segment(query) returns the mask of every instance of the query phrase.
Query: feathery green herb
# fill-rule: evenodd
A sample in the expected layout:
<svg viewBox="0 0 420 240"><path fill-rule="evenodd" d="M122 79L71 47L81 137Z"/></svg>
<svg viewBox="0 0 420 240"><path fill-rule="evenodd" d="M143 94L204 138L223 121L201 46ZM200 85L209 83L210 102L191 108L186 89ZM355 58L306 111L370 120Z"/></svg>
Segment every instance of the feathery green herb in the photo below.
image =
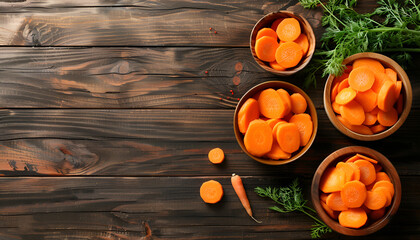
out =
<svg viewBox="0 0 420 240"><path fill-rule="evenodd" d="M299 211L305 214L311 218L316 222L311 229L311 238L320 238L324 234L332 231L326 224L310 213L315 213L316 211L310 207L306 206L307 200L304 199L303 195L302 190L299 186L298 179L295 179L290 186L286 187L275 188L267 187L265 189L260 187L255 188L255 192L262 197L267 197L271 199L280 206L275 206L268 208L277 212L286 213L295 211Z"/></svg>
<svg viewBox="0 0 420 240"><path fill-rule="evenodd" d="M321 39L322 47L315 51L312 61L304 72L305 76L305 87L312 85L316 85L315 73L323 70L323 77L329 74L341 75L344 69L342 61L349 56L361 52L390 52L395 54L391 57L403 66L411 60L410 52L420 52L420 4L414 0L405 0L401 1L393 0L378 0L378 6L373 12L361 14L356 12L353 8L357 5L357 0L330 0L321 2L321 0L299 0L303 7L308 8L314 8L320 6L324 9L324 14L322 18L322 24L326 29Z"/></svg>

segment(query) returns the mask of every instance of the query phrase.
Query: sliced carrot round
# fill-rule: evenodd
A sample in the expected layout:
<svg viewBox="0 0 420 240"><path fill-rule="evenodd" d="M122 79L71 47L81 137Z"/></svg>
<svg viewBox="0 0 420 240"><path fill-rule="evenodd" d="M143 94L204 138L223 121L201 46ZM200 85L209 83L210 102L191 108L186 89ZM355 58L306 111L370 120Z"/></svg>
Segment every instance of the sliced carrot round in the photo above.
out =
<svg viewBox="0 0 420 240"><path fill-rule="evenodd" d="M385 205L387 200L385 195L381 192L377 191L367 191L367 196L365 201L364 204L366 207L372 210L377 210L383 208Z"/></svg>
<svg viewBox="0 0 420 240"><path fill-rule="evenodd" d="M362 106L358 103L355 101L351 101L345 105L341 106L340 111L342 116L346 121L352 125L361 125L365 120L365 113Z"/></svg>
<svg viewBox="0 0 420 240"><path fill-rule="evenodd" d="M266 120L266 121L272 129L273 129L276 124L281 121L283 120L280 119L270 119Z"/></svg>
<svg viewBox="0 0 420 240"><path fill-rule="evenodd" d="M281 21L276 30L276 32L280 40L287 42L291 42L297 39L301 33L301 31L300 24L298 20L294 18L286 18L282 21Z"/></svg>
<svg viewBox="0 0 420 240"><path fill-rule="evenodd" d="M362 125L353 125L351 124L340 115L338 115L337 118L344 126L350 130L360 134L368 135L372 135L373 133L370 129L369 127ZM340 110L342 107L341 105Z"/></svg>
<svg viewBox="0 0 420 240"><path fill-rule="evenodd" d="M319 186L321 191L325 193L330 193L334 192L341 191L345 183L345 172L341 169L334 167L328 167L324 172L321 178Z"/></svg>
<svg viewBox="0 0 420 240"><path fill-rule="evenodd" d="M293 42L287 42L280 45L275 52L275 59L279 65L280 65L286 68L290 68L294 67L299 64L299 63L303 56L301 48L297 43Z"/></svg>
<svg viewBox="0 0 420 240"><path fill-rule="evenodd" d="M344 204L349 208L355 208L360 207L362 206L366 199L366 188L364 184L362 182L358 181L350 181L346 183L345 183L341 191L341 197Z"/></svg>
<svg viewBox="0 0 420 240"><path fill-rule="evenodd" d="M352 182L354 180L360 181L360 170L358 166L353 163L355 162L345 162L348 164L352 167L353 167L354 171L354 174L352 180L351 178Z"/></svg>
<svg viewBox="0 0 420 240"><path fill-rule="evenodd" d="M298 38L295 40L293 40L301 46L303 55L307 55L306 54L308 51L309 47L309 43L308 39L306 35L302 33L303 34L300 34Z"/></svg>
<svg viewBox="0 0 420 240"><path fill-rule="evenodd" d="M387 127L394 125L398 120L398 115L397 111L393 108L392 108L387 112L385 112L380 110L377 117L380 124Z"/></svg>
<svg viewBox="0 0 420 240"><path fill-rule="evenodd" d="M385 74L394 82L397 82L397 74L394 70L390 68L386 68L385 70Z"/></svg>
<svg viewBox="0 0 420 240"><path fill-rule="evenodd" d="M215 149L211 149L208 154L209 161L213 163L214 164L219 164L223 162L225 156L224 155L224 151L222 149L218 148L213 148Z"/></svg>
<svg viewBox="0 0 420 240"><path fill-rule="evenodd" d="M286 108L285 109L284 116L288 114L289 114L292 109L292 101L291 97L287 91L283 89L278 89L277 91L280 96L282 101L285 105Z"/></svg>
<svg viewBox="0 0 420 240"><path fill-rule="evenodd" d="M204 202L213 204L219 202L223 196L223 190L222 185L218 182L214 180L210 180L203 183L200 188L200 195Z"/></svg>
<svg viewBox="0 0 420 240"><path fill-rule="evenodd" d="M353 62L353 69L357 68L362 66L367 67L373 70L373 71L384 72L385 72L385 69L382 64L378 61L373 59L365 58L360 58L362 59L358 59Z"/></svg>
<svg viewBox="0 0 420 240"><path fill-rule="evenodd" d="M277 41L271 37L265 36L264 36L257 40L256 39L255 47L255 51L257 56L260 60L268 62L272 62L276 60L276 49L277 49L279 45Z"/></svg>
<svg viewBox="0 0 420 240"><path fill-rule="evenodd" d="M277 141L277 132L278 126L284 123L288 123L287 122L282 120L277 123L276 124L273 129L272 132L273 137L273 141Z"/></svg>
<svg viewBox="0 0 420 240"><path fill-rule="evenodd" d="M346 78L340 82L337 90L339 92L346 88L350 87L348 80L348 78Z"/></svg>
<svg viewBox="0 0 420 240"><path fill-rule="evenodd" d="M393 108L393 106L397 99L396 98L396 89L395 91L396 85L391 81L385 81L382 86L378 94L378 108L383 111L387 112Z"/></svg>
<svg viewBox="0 0 420 240"><path fill-rule="evenodd" d="M276 140L275 142L273 139L273 142L271 150L266 155L265 153L265 157L274 160L285 159L289 159L291 156L291 154L283 151L278 144Z"/></svg>
<svg viewBox="0 0 420 240"><path fill-rule="evenodd" d="M384 172L377 172L376 175L376 180L374 181L382 181L382 180L391 182L391 181L388 175Z"/></svg>
<svg viewBox="0 0 420 240"><path fill-rule="evenodd" d="M368 90L371 89L372 85L373 85L375 80L375 76L373 72L367 67L363 66L356 68L351 71L348 79L350 87L357 91L363 92Z"/></svg>
<svg viewBox="0 0 420 240"><path fill-rule="evenodd" d="M354 177L355 171L353 167L348 163L344 162L338 162L336 166L337 168L341 168L345 173L345 176L346 182L352 181Z"/></svg>
<svg viewBox="0 0 420 240"><path fill-rule="evenodd" d="M310 115L305 113L299 113L301 114L296 114L291 117L289 121L290 123L294 123L298 128L300 135L300 146L305 146L309 141L312 135L313 131L313 124L312 119Z"/></svg>
<svg viewBox="0 0 420 240"><path fill-rule="evenodd" d="M332 103L332 107L334 112L338 114L341 114L340 109L341 105L335 102L335 101L333 102Z"/></svg>
<svg viewBox="0 0 420 240"><path fill-rule="evenodd" d="M257 100L253 99L254 98L250 98L245 101L245 102L241 107L238 113L238 125L240 132L244 134L246 132L250 122L256 119L258 119L260 114L259 107Z"/></svg>
<svg viewBox="0 0 420 240"><path fill-rule="evenodd" d="M378 124L377 125L370 127L371 131L375 134L386 130L388 128L382 125Z"/></svg>
<svg viewBox="0 0 420 240"><path fill-rule="evenodd" d="M366 112L365 115L365 121L362 123L365 125L374 125L376 123L377 119L377 115L375 115L369 112Z"/></svg>
<svg viewBox="0 0 420 240"><path fill-rule="evenodd" d="M364 92L357 92L355 99L363 108L365 112L371 112L377 105L377 94L372 90L370 89Z"/></svg>
<svg viewBox="0 0 420 240"><path fill-rule="evenodd" d="M281 118L285 116L288 112L287 111L287 107L286 103L282 101L282 99L280 95L276 90L270 88L262 91L258 99L259 109L261 114L266 117L269 118Z"/></svg>
<svg viewBox="0 0 420 240"><path fill-rule="evenodd" d="M394 186L391 182L382 180L383 181L379 181L375 183L372 189L374 192L375 190L375 189L379 187L383 187L387 189L391 194L391 196L394 196L395 191Z"/></svg>
<svg viewBox="0 0 420 240"><path fill-rule="evenodd" d="M275 31L276 31L278 26L284 19L285 18L279 18L277 19L272 23L271 28Z"/></svg>
<svg viewBox="0 0 420 240"><path fill-rule="evenodd" d="M337 211L333 211L331 208L330 209L326 203L321 201L321 205L327 214L332 218L336 220L338 219L338 213Z"/></svg>
<svg viewBox="0 0 420 240"><path fill-rule="evenodd" d="M374 190L372 191L377 192L379 192L385 196L386 198L386 202L384 206L385 207L387 207L391 205L392 201L392 196L388 189L387 189L384 187L378 187Z"/></svg>
<svg viewBox="0 0 420 240"><path fill-rule="evenodd" d="M270 67L276 70L282 71L287 70L285 69L287 68L283 67L276 62L278 61L274 61L269 63Z"/></svg>
<svg viewBox="0 0 420 240"><path fill-rule="evenodd" d="M361 208L352 208L345 211L342 211L339 215L338 219L340 224L345 227L354 228L359 228L366 224L367 220L367 215L365 211Z"/></svg>
<svg viewBox="0 0 420 240"><path fill-rule="evenodd" d="M340 192L334 192L330 194L329 195L326 200L326 204L333 210L338 211L343 211L348 209L348 208L344 203L341 196Z"/></svg>
<svg viewBox="0 0 420 240"><path fill-rule="evenodd" d="M306 111L307 107L307 102L305 98L299 93L292 93L294 94L290 95L292 107L292 111L296 114L304 113Z"/></svg>
<svg viewBox="0 0 420 240"><path fill-rule="evenodd" d="M394 98L398 99L400 96L400 95L402 88L402 81L396 81L396 87L395 92L396 90L396 97Z"/></svg>
<svg viewBox="0 0 420 240"><path fill-rule="evenodd" d="M327 198L329 195L329 194L321 192L320 193L320 200L324 202L325 203Z"/></svg>
<svg viewBox="0 0 420 240"><path fill-rule="evenodd" d="M289 153L292 153L298 150L300 146L300 133L298 127L293 123L286 123L279 125L277 131L277 141L282 150Z"/></svg>
<svg viewBox="0 0 420 240"><path fill-rule="evenodd" d="M277 35L275 31L273 29L269 28L263 28L259 30L256 37L257 40L262 37L265 36L271 37L276 40L277 43Z"/></svg>
<svg viewBox="0 0 420 240"><path fill-rule="evenodd" d="M247 132L245 134L244 140L244 144L248 152L254 156L260 157L271 151L273 141L272 130L270 126L263 120L259 119L252 121L249 125Z"/></svg>
<svg viewBox="0 0 420 240"><path fill-rule="evenodd" d="M401 93L396 103L396 109L399 115L400 114L401 114L403 110L404 102L403 95L402 97Z"/></svg>
<svg viewBox="0 0 420 240"><path fill-rule="evenodd" d="M338 93L336 97L335 102L342 105L346 104L353 100L356 96L356 91L353 89L349 87L350 88L345 88Z"/></svg>
<svg viewBox="0 0 420 240"><path fill-rule="evenodd" d="M371 89L376 93L380 93L379 92L384 82L389 81L393 81L389 78L388 74L387 76L384 72L373 71L375 76L375 81Z"/></svg>
<svg viewBox="0 0 420 240"><path fill-rule="evenodd" d="M374 167L373 164L366 160L358 160L354 162L359 168L361 173L360 180L363 184L368 185L374 182L376 178L376 172Z"/></svg>

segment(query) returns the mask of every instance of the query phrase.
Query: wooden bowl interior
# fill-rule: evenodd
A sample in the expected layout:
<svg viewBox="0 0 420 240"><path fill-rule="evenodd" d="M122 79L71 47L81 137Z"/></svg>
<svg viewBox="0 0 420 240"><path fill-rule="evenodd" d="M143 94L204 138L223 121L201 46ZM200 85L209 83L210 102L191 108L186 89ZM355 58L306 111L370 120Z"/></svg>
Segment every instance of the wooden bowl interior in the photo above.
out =
<svg viewBox="0 0 420 240"><path fill-rule="evenodd" d="M409 113L411 109L412 101L412 90L411 86L410 81L407 75L400 65L390 58L380 54L374 53L367 52L355 54L347 58L343 62L343 64L347 64L351 63L355 60L361 58L369 58L374 59L379 61L383 64L385 68L390 68L397 72L398 79L402 80L402 88L401 93L404 99L404 107L402 112L397 122L393 126L382 132L376 134L370 135L366 135L354 132L349 129L342 124L337 118L335 113L332 108L330 95L333 81L335 77L334 75L330 75L327 80L325 85L324 92L324 107L328 117L332 123L339 131L348 136L354 139L365 141L373 141L377 140L382 139L390 135L399 129L407 118Z"/></svg>
<svg viewBox="0 0 420 240"><path fill-rule="evenodd" d="M261 163L269 165L281 165L292 162L300 157L309 149L313 142L315 138L317 132L318 126L318 120L317 116L316 109L312 101L306 93L295 85L286 82L278 81L268 81L270 82L265 82L258 85L249 90L239 101L235 110L234 117L234 130L236 139L242 149L248 156ZM272 160L253 156L247 151L243 141L244 136L239 130L238 123L238 112L239 110L247 99L252 97L257 93L267 88L271 88L276 89L282 88L289 92L289 94L295 93L299 93L307 100L308 106L306 112L311 115L313 123L313 132L311 137L307 145L300 149L299 152L292 154L292 157L290 159L282 160Z"/></svg>
<svg viewBox="0 0 420 240"><path fill-rule="evenodd" d="M312 181L311 192L312 202L318 214L321 218L330 228L339 233L351 236L361 236L373 233L384 227L396 213L399 207L401 200L401 184L398 173L390 161L382 154L372 149L359 146L350 146L338 150L329 155L320 165L316 171ZM357 153L359 153L375 159L382 165L383 169L388 175L394 185L395 191L392 204L388 208L388 210L382 218L370 224L359 229L354 229L341 226L338 221L333 219L325 212L320 203L320 194L319 185L322 174L329 166L334 166L339 162L348 157L355 155Z"/></svg>
<svg viewBox="0 0 420 240"><path fill-rule="evenodd" d="M295 73L304 68L308 64L311 59L315 49L315 36L312 28L307 20L301 16L292 12L288 11L281 11L274 13L270 13L266 15L258 21L252 30L250 38L250 47L252 55L255 60L259 66L268 71L275 74L283 76L287 76ZM292 68L282 71L276 70L272 68L265 62L257 58L255 51L256 36L258 32L261 28L267 27L269 28L274 21L279 18L290 18L292 17L298 20L300 24L302 32L306 34L308 38L309 44L309 48L307 54L303 56L301 61L296 67Z"/></svg>

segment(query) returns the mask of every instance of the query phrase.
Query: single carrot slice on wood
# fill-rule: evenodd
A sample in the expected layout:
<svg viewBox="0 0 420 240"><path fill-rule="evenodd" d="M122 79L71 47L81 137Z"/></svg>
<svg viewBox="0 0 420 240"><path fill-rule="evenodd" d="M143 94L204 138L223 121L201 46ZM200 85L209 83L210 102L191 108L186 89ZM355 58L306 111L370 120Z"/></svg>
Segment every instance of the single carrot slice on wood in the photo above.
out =
<svg viewBox="0 0 420 240"><path fill-rule="evenodd" d="M209 161L213 163L214 164L219 164L223 162L225 156L224 155L224 151L222 149L218 148L213 148L215 149L211 149L208 154Z"/></svg>
<svg viewBox="0 0 420 240"><path fill-rule="evenodd" d="M382 194L386 197L386 202L384 206L385 207L387 207L391 205L392 201L392 196L388 189L387 189L383 187L378 187L372 191L379 192Z"/></svg>
<svg viewBox="0 0 420 240"><path fill-rule="evenodd" d="M351 181L355 180L360 181L360 170L357 165L354 164L354 162L346 162L347 164L351 166L354 170L353 179L352 177Z"/></svg>
<svg viewBox="0 0 420 240"><path fill-rule="evenodd" d="M376 221L382 218L385 214L386 210L385 208L382 208L377 210L371 211L368 215L370 220L375 221Z"/></svg>
<svg viewBox="0 0 420 240"><path fill-rule="evenodd" d="M334 102L336 97L338 93L338 90L339 82L335 82L337 83L334 83L332 88L331 95L330 97L332 102Z"/></svg>
<svg viewBox="0 0 420 240"><path fill-rule="evenodd" d="M388 175L384 172L377 172L376 175L376 179L377 183L379 181L387 181L391 182L391 181Z"/></svg>
<svg viewBox="0 0 420 240"><path fill-rule="evenodd" d="M273 29L269 28L264 28L260 29L257 33L256 40L257 40L262 37L265 36L271 37L277 41L277 34Z"/></svg>
<svg viewBox="0 0 420 240"><path fill-rule="evenodd" d="M394 82L398 81L397 80L397 74L393 69L389 68L385 68L385 74Z"/></svg>
<svg viewBox="0 0 420 240"><path fill-rule="evenodd" d="M286 70L286 68L278 64L277 61L274 61L269 63L270 67L276 70L282 71Z"/></svg>
<svg viewBox="0 0 420 240"><path fill-rule="evenodd" d="M308 39L306 35L302 33L303 34L300 34L298 38L295 40L293 40L301 46L303 55L307 55L306 54L308 51L309 47L309 43Z"/></svg>
<svg viewBox="0 0 420 240"><path fill-rule="evenodd" d="M352 208L345 211L342 211L339 215L338 219L340 224L345 227L354 228L359 228L366 224L367 220L367 215L365 211L361 208Z"/></svg>
<svg viewBox="0 0 420 240"><path fill-rule="evenodd" d="M357 68L362 66L367 67L373 70L374 71L385 72L385 68L383 66L379 61L373 59L365 58L361 58L363 59L358 59L353 62L353 69Z"/></svg>
<svg viewBox="0 0 420 240"><path fill-rule="evenodd" d="M333 102L332 103L332 108L335 113L340 114L341 114L340 109L341 105L335 102L335 101Z"/></svg>
<svg viewBox="0 0 420 240"><path fill-rule="evenodd" d="M307 102L305 98L299 93L294 93L290 96L291 100L292 112L294 112L296 114L304 113L306 111L307 107Z"/></svg>
<svg viewBox="0 0 420 240"><path fill-rule="evenodd" d="M278 26L281 22L282 20L283 22L284 18L279 18L277 19L272 23L271 28L275 31L276 31Z"/></svg>
<svg viewBox="0 0 420 240"><path fill-rule="evenodd" d="M358 181L350 181L346 183L345 183L340 193L343 203L349 208L354 208L361 207L365 201L366 199L366 190L365 186L362 182Z"/></svg>
<svg viewBox="0 0 420 240"><path fill-rule="evenodd" d="M387 189L391 194L392 198L394 195L395 191L394 186L391 182L382 180L383 181L380 181L376 182L372 189L374 192L375 190L375 189L379 187L383 187Z"/></svg>
<svg viewBox="0 0 420 240"><path fill-rule="evenodd" d="M401 93L396 103L396 109L398 114L401 114L403 110L403 100L404 102L403 98L403 94L402 96Z"/></svg>
<svg viewBox="0 0 420 240"><path fill-rule="evenodd" d="M357 91L363 92L368 90L371 89L371 88L375 81L375 76L373 72L367 67L363 66L356 68L351 71L348 79L350 87Z"/></svg>
<svg viewBox="0 0 420 240"><path fill-rule="evenodd" d="M353 167L348 163L342 162L338 162L340 163L337 163L336 167L342 169L345 173L345 182L352 181L354 177L354 171L355 171Z"/></svg>
<svg viewBox="0 0 420 240"><path fill-rule="evenodd" d="M378 108L383 111L385 112L390 111L397 99L396 96L396 85L391 81L385 81L382 86L378 94Z"/></svg>
<svg viewBox="0 0 420 240"><path fill-rule="evenodd" d="M283 89L278 89L277 91L279 94L282 100L286 107L285 114L283 115L285 115L289 114L292 109L292 102L291 97L287 91Z"/></svg>
<svg viewBox="0 0 420 240"><path fill-rule="evenodd" d="M240 132L244 134L246 132L250 122L256 119L258 119L260 114L259 107L257 100L253 99L254 98L250 98L245 101L245 102L241 107L238 113L238 125Z"/></svg>
<svg viewBox="0 0 420 240"><path fill-rule="evenodd" d="M273 141L277 141L277 132L278 126L284 123L288 123L286 121L282 120L280 121L274 126L272 131Z"/></svg>
<svg viewBox="0 0 420 240"><path fill-rule="evenodd" d="M357 95L355 90L353 88L347 87L349 88L345 88L338 93L336 97L335 102L341 105L344 105L350 102L354 99L355 99L356 95Z"/></svg>
<svg viewBox="0 0 420 240"><path fill-rule="evenodd" d="M371 89L376 93L380 93L379 92L384 82L389 81L393 81L383 72L374 71L375 79L375 81Z"/></svg>
<svg viewBox="0 0 420 240"><path fill-rule="evenodd" d="M377 118L378 118L378 122L382 125L388 127L394 125L398 120L398 116L397 109L396 111L393 107L386 112L382 111L379 111Z"/></svg>
<svg viewBox="0 0 420 240"><path fill-rule="evenodd" d="M372 210L377 210L384 207L387 201L386 197L382 192L378 191L367 191L367 196L365 201L364 204L366 207Z"/></svg>
<svg viewBox="0 0 420 240"><path fill-rule="evenodd" d="M280 40L288 42L291 42L297 39L301 33L301 31L300 24L298 20L294 18L286 18L282 21L281 21L276 30L276 32Z"/></svg>
<svg viewBox="0 0 420 240"><path fill-rule="evenodd" d="M355 101L351 101L345 105L341 106L340 111L342 116L346 121L352 125L361 125L365 120L365 113L362 106L358 103Z"/></svg>
<svg viewBox="0 0 420 240"><path fill-rule="evenodd" d="M377 94L372 90L370 89L364 92L357 92L355 99L363 108L365 112L371 112L377 105Z"/></svg>
<svg viewBox="0 0 420 240"><path fill-rule="evenodd" d="M277 141L282 150L289 153L292 153L298 150L300 146L300 133L298 127L293 123L286 123L279 125L277 131Z"/></svg>
<svg viewBox="0 0 420 240"><path fill-rule="evenodd" d="M284 152L280 147L278 143L276 143L278 142L273 140L273 142L271 150L266 155L265 153L265 157L271 159L275 160L284 159L288 159L291 157L291 153Z"/></svg>
<svg viewBox="0 0 420 240"><path fill-rule="evenodd" d="M348 208L344 203L342 200L340 192L334 192L328 195L326 202L327 206L329 206L332 210L339 211L343 211L348 209Z"/></svg>
<svg viewBox="0 0 420 240"><path fill-rule="evenodd" d="M218 182L214 180L210 180L203 183L200 188L200 195L202 199L204 202L213 204L219 202L223 196L223 190L222 185Z"/></svg>
<svg viewBox="0 0 420 240"><path fill-rule="evenodd" d="M360 180L363 184L368 185L374 182L376 178L376 172L374 167L373 164L366 160L357 160L354 162L359 168L361 173L360 178Z"/></svg>
<svg viewBox="0 0 420 240"><path fill-rule="evenodd" d="M270 88L262 91L260 95L258 100L260 113L264 116L268 118L281 118L285 116L288 112L287 111L287 107L286 103L282 101L282 99L280 95L276 90Z"/></svg>
<svg viewBox="0 0 420 240"><path fill-rule="evenodd" d="M388 128L382 125L378 124L376 125L375 125L371 127L370 126L371 131L375 134L386 130Z"/></svg>
<svg viewBox="0 0 420 240"><path fill-rule="evenodd" d="M357 152L356 156L360 157L360 158L368 161L372 163L372 164L376 164L379 162L374 159L358 153Z"/></svg>
<svg viewBox="0 0 420 240"><path fill-rule="evenodd" d="M325 211L332 219L337 220L338 218L338 212L336 211L334 211L330 208L328 206L325 202L321 201L321 203L320 201L321 205Z"/></svg>
<svg viewBox="0 0 420 240"><path fill-rule="evenodd" d="M372 135L373 133L370 129L369 127L362 125L353 125L349 123L345 120L342 116L338 115L337 118L345 127L354 132L361 134L368 135ZM341 110L341 107L340 108Z"/></svg>
<svg viewBox="0 0 420 240"><path fill-rule="evenodd" d="M280 45L275 52L275 59L279 65L280 65L286 68L290 68L294 67L299 64L299 63L303 56L301 48L297 43L293 42L287 42Z"/></svg>
<svg viewBox="0 0 420 240"><path fill-rule="evenodd" d="M395 86L396 84L395 92L396 90L396 98L397 100L400 96L400 95L402 88L402 81L396 81Z"/></svg>
<svg viewBox="0 0 420 240"><path fill-rule="evenodd" d="M310 115L305 113L299 113L301 114L296 114L290 118L289 122L295 124L298 128L300 135L300 146L305 146L309 141L312 135L313 131L313 124L312 119Z"/></svg>
<svg viewBox="0 0 420 240"><path fill-rule="evenodd" d="M320 190L325 193L330 193L334 192L341 191L345 183L345 174L343 170L335 167L328 167L324 172L321 178L320 183Z"/></svg>
<svg viewBox="0 0 420 240"><path fill-rule="evenodd" d="M337 91L340 92L344 89L350 87L348 80L348 78L347 78L343 80L342 80L339 85Z"/></svg>
<svg viewBox="0 0 420 240"><path fill-rule="evenodd" d="M321 192L320 193L320 200L325 203L327 198L329 194Z"/></svg>
<svg viewBox="0 0 420 240"><path fill-rule="evenodd" d="M271 151L272 143L273 143L272 130L269 125L265 121L257 119L257 120L252 121L249 125L247 132L245 134L244 140L244 144L248 152L254 156L260 157Z"/></svg>
<svg viewBox="0 0 420 240"><path fill-rule="evenodd" d="M271 37L265 36L264 36L257 40L256 39L255 47L255 51L257 56L260 60L268 62L272 62L276 60L276 49L277 49L279 45L277 41Z"/></svg>
<svg viewBox="0 0 420 240"><path fill-rule="evenodd" d="M374 125L377 121L377 115L375 115L369 112L366 112L365 115L365 122L364 120L363 125L370 125L368 126Z"/></svg>

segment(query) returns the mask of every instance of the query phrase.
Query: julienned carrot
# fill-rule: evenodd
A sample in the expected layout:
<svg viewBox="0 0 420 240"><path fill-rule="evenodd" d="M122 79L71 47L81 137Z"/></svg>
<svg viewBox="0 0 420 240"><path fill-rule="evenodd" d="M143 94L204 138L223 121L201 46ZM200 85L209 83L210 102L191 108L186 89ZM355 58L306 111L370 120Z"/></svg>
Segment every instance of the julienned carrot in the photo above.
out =
<svg viewBox="0 0 420 240"><path fill-rule="evenodd" d="M365 112L371 112L377 105L377 94L371 89L368 90L364 92L357 92L355 99L363 108Z"/></svg>
<svg viewBox="0 0 420 240"><path fill-rule="evenodd" d="M396 98L396 89L395 91L396 85L391 81L385 81L382 86L378 94L378 108L383 111L386 112L390 110L393 106L397 99Z"/></svg>
<svg viewBox="0 0 420 240"><path fill-rule="evenodd" d="M258 101L260 113L264 116L268 118L281 118L285 116L288 112L287 111L287 106L285 102L283 102L281 97L277 91L271 88L261 91Z"/></svg>
<svg viewBox="0 0 420 240"><path fill-rule="evenodd" d="M210 180L203 183L200 188L200 195L204 202L213 204L219 202L223 196L223 190L222 185L218 182L214 180Z"/></svg>
<svg viewBox="0 0 420 240"><path fill-rule="evenodd" d="M367 67L373 70L373 71L384 72L385 72L385 68L383 66L379 61L372 59L366 58L362 58L364 59L358 59L353 62L353 69L357 68L362 66Z"/></svg>
<svg viewBox="0 0 420 240"><path fill-rule="evenodd" d="M233 173L231 178L231 182L234 189L238 197L249 216L250 216L255 222L260 223L262 222L257 220L253 217L253 215L250 204L245 191L242 180L239 175L237 175L234 173Z"/></svg>
<svg viewBox="0 0 420 240"><path fill-rule="evenodd" d="M291 42L297 39L301 33L301 31L300 24L298 20L294 18L286 18L282 21L281 21L276 30L276 32L280 40L287 42Z"/></svg>
<svg viewBox="0 0 420 240"><path fill-rule="evenodd" d="M273 143L272 130L270 126L263 120L258 119L253 121L249 124L247 132L245 134L244 140L244 144L248 152L254 156L260 157L271 151L272 143Z"/></svg>
<svg viewBox="0 0 420 240"><path fill-rule="evenodd" d="M337 211L343 211L348 209L348 208L344 203L341 196L340 192L334 192L330 194L329 195L326 200L326 203L332 210Z"/></svg>
<svg viewBox="0 0 420 240"><path fill-rule="evenodd" d="M305 98L299 93L292 93L294 94L290 95L291 100L292 112L294 112L296 114L304 113L306 111L307 107L307 102Z"/></svg>
<svg viewBox="0 0 420 240"><path fill-rule="evenodd" d="M298 127L293 123L285 123L280 125L279 125L277 129L277 141L280 147L283 151L288 153L292 153L298 150L300 146L300 133Z"/></svg>
<svg viewBox="0 0 420 240"><path fill-rule="evenodd" d="M364 204L366 207L372 210L376 210L380 209L384 207L387 201L386 197L382 192L378 191L367 191L367 196L365 201Z"/></svg>
<svg viewBox="0 0 420 240"><path fill-rule="evenodd" d="M346 183L345 183L341 191L341 197L344 204L349 208L357 208L362 206L366 199L367 194L365 185L362 182L358 181L351 181Z"/></svg>
<svg viewBox="0 0 420 240"><path fill-rule="evenodd" d="M398 112L393 107L386 112L380 110L377 117L380 124L387 127L394 125L398 120Z"/></svg>
<svg viewBox="0 0 420 240"><path fill-rule="evenodd" d="M339 92L338 93L335 99L335 102L341 105L347 104L355 98L357 94L355 90L349 87L343 89Z"/></svg>
<svg viewBox="0 0 420 240"><path fill-rule="evenodd" d="M363 159L368 161L372 163L372 164L376 164L379 162L374 159L369 157L362 154L357 153L356 156L360 157L360 159Z"/></svg>
<svg viewBox="0 0 420 240"><path fill-rule="evenodd" d="M224 155L224 151L222 149L218 148L214 148L210 150L208 154L209 161L213 163L214 164L219 164L223 162L225 156Z"/></svg>
<svg viewBox="0 0 420 240"><path fill-rule="evenodd" d="M272 23L271 28L275 31L276 31L278 26L281 22L282 20L283 22L284 18L279 18L277 19Z"/></svg>
<svg viewBox="0 0 420 240"><path fill-rule="evenodd" d="M245 102L241 107L238 113L238 125L240 132L244 134L246 132L250 122L254 120L259 118L259 114L260 115L258 102L254 98L250 98L245 101Z"/></svg>
<svg viewBox="0 0 420 240"><path fill-rule="evenodd" d="M345 105L341 106L340 111L342 116L346 121L352 125L360 125L364 122L365 118L365 113L362 106L358 103L355 101L351 101Z"/></svg>
<svg viewBox="0 0 420 240"><path fill-rule="evenodd" d="M367 67L365 66L361 66L359 67L354 69L350 72L348 80L349 82L350 87L357 91L363 92L368 90L371 89L371 88L375 81L375 77L374 73Z"/></svg>
<svg viewBox="0 0 420 240"><path fill-rule="evenodd" d="M334 192L341 191L341 190L345 183L345 174L343 170L335 167L331 167L326 169L321 178L320 185L320 190L325 193L330 193Z"/></svg>
<svg viewBox="0 0 420 240"><path fill-rule="evenodd" d="M294 42L285 42L287 43L280 44L280 45L275 52L275 59L279 65L280 65L286 68L290 68L295 67L299 63L303 56L303 54L300 45Z"/></svg>
<svg viewBox="0 0 420 240"><path fill-rule="evenodd" d="M256 39L255 47L255 51L257 56L260 60L268 62L272 62L276 60L276 49L277 49L279 44L278 44L277 40L267 36L264 36L257 40Z"/></svg>
<svg viewBox="0 0 420 240"><path fill-rule="evenodd" d="M328 206L325 202L321 201L321 203L320 201L321 205L328 215L332 218L336 220L338 219L338 212L333 210L329 207Z"/></svg>
<svg viewBox="0 0 420 240"><path fill-rule="evenodd" d="M379 192L385 196L386 198L386 202L384 207L389 207L392 202L392 198L391 194L388 189L387 189L383 187L378 187L374 190L372 191L377 192Z"/></svg>
<svg viewBox="0 0 420 240"><path fill-rule="evenodd" d="M264 28L260 29L257 33L256 40L257 40L262 37L265 36L271 37L277 41L277 35L275 31L273 29L269 28Z"/></svg>
<svg viewBox="0 0 420 240"><path fill-rule="evenodd" d="M309 47L309 43L308 39L306 35L302 33L294 42L298 43L301 46L303 55L307 55L306 54L308 51Z"/></svg>
<svg viewBox="0 0 420 240"><path fill-rule="evenodd" d="M366 224L367 220L367 215L365 211L361 208L352 208L345 211L342 211L339 215L338 219L340 224L345 227L354 228L359 228Z"/></svg>
<svg viewBox="0 0 420 240"><path fill-rule="evenodd" d="M305 113L299 113L301 114L296 114L290 118L289 123L294 123L297 127L299 131L300 135L300 146L305 146L309 141L312 135L313 131L313 124L312 119L310 115Z"/></svg>
<svg viewBox="0 0 420 240"><path fill-rule="evenodd" d="M266 158L276 160L284 159L288 159L291 157L291 153L284 152L280 147L276 140L273 140L272 149L266 154L265 155Z"/></svg>
<svg viewBox="0 0 420 240"><path fill-rule="evenodd" d="M287 68L283 67L276 62L278 61L274 61L269 63L270 67L276 70L282 71L287 70L285 69Z"/></svg>
<svg viewBox="0 0 420 240"><path fill-rule="evenodd" d="M385 188L390 192L392 197L394 196L395 191L394 186L391 182L382 180L383 181L379 181L375 183L372 189L374 192L375 190L375 189L379 187L383 187Z"/></svg>
<svg viewBox="0 0 420 240"><path fill-rule="evenodd" d="M374 167L373 164L366 160L357 160L354 162L359 168L361 173L360 180L363 184L368 185L374 182L376 178L376 172Z"/></svg>
<svg viewBox="0 0 420 240"><path fill-rule="evenodd" d="M280 95L281 99L285 105L286 107L285 112L284 116L285 115L289 114L292 109L292 101L291 97L287 91L281 88L277 90L278 94Z"/></svg>

